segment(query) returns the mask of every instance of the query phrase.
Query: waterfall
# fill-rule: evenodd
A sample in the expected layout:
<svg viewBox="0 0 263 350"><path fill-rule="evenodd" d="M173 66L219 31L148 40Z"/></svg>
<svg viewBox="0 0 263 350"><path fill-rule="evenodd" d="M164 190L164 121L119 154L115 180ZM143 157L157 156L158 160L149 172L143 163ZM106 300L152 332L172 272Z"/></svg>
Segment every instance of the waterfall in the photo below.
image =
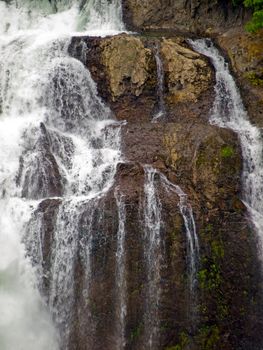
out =
<svg viewBox="0 0 263 350"><path fill-rule="evenodd" d="M85 292L88 297L92 266L91 259L93 214L98 201L112 186L117 165L120 159L120 124L112 119L111 112L98 97L95 84L86 68L78 61L68 55L70 36L77 31L87 4L80 1L17 1L0 2L0 10L2 17L0 25L0 179L1 190L0 205L1 210L0 229L0 346L1 350L19 349L24 350L67 349L70 336L71 321L75 299L74 277L77 261L81 260L85 268L86 288ZM120 16L120 4L116 2L95 2L89 2L101 14L100 7L105 5L110 14L115 8L116 16ZM107 22L104 29L114 32L118 29L115 20L103 15L100 23ZM50 244L48 263L44 261L47 239ZM83 30L93 27L90 17L84 25ZM49 222L46 218L48 204L51 208ZM59 346L59 332L62 339ZM45 224L50 226L45 231Z"/></svg>
<svg viewBox="0 0 263 350"><path fill-rule="evenodd" d="M230 73L228 65L222 56L210 40L204 39L191 41L190 43L194 49L210 58L216 72L216 83L215 87L216 97L211 114L210 121L212 124L231 129L237 133L239 137L241 145L243 158L243 172L242 176L243 188L243 200L246 205L251 216L259 237L261 258L262 260L263 252L263 185L263 151L262 134L260 129L250 123L247 113L243 105L241 97L235 82Z"/></svg>
<svg viewBox="0 0 263 350"><path fill-rule="evenodd" d="M155 58L157 70L157 78L158 82L157 89L158 107L158 111L157 112L154 116L153 118L153 122L157 122L160 118L165 117L166 111L164 97L164 73L163 64L162 60L160 56L160 48L158 44L155 48Z"/></svg>
<svg viewBox="0 0 263 350"><path fill-rule="evenodd" d="M178 185L172 184L162 173L147 165L144 166L145 174L145 183L144 187L145 197L144 209L145 231L145 255L147 263L147 281L148 287L146 299L146 307L145 330L147 341L147 349L158 349L160 345L159 343L160 339L160 321L161 285L161 269L164 258L164 250L162 234L165 228L161 215L162 208L161 201L159 197L157 183L159 183L165 190L167 194L172 193L176 194L179 198L178 207L183 218L187 245L187 267L189 279L189 297L188 314L192 322L195 315L195 310L197 297L196 293L197 281L197 276L199 261L199 243L193 214L191 206L187 200L187 196Z"/></svg>
<svg viewBox="0 0 263 350"><path fill-rule="evenodd" d="M144 208L145 232L145 258L147 266L146 268L147 274L147 285L146 310L144 324L145 326L146 348L150 350L159 348L159 342L160 320L159 315L161 292L160 282L161 278L161 263L163 254L162 250L161 233L162 222L161 219L161 204L155 183L158 171L149 166L144 166L145 176L145 182L144 186L145 198Z"/></svg>
<svg viewBox="0 0 263 350"><path fill-rule="evenodd" d="M117 298L117 307L116 307L118 315L117 316L118 323L117 328L117 333L118 349L120 350L125 349L126 342L125 335L125 327L127 311L126 298L127 289L126 282L126 271L125 266L126 262L125 243L126 233L125 229L126 217L126 212L124 199L124 195L118 190L116 190L115 195L118 211L118 215L119 225L117 235L117 251L116 255L117 259L116 274Z"/></svg>
<svg viewBox="0 0 263 350"><path fill-rule="evenodd" d="M107 0L88 0L83 2L81 13L81 17L79 23L79 27L84 29L89 32L94 32L109 31L114 33L114 31L124 31L125 27L122 20L122 1L120 0L111 1Z"/></svg>
<svg viewBox="0 0 263 350"><path fill-rule="evenodd" d="M197 285L197 276L199 261L199 242L197 234L196 229L192 208L187 199L187 196L182 190L179 186L172 183L162 174L160 174L161 181L167 191L168 192L172 192L179 196L179 209L184 221L185 230L187 242L187 263L189 279L190 303L190 308L194 306L192 303L196 297L195 293Z"/></svg>
<svg viewBox="0 0 263 350"><path fill-rule="evenodd" d="M2 15L2 20L0 27L1 32L10 32L14 33L18 30L25 30L32 29L39 30L40 26L46 27L46 34L50 35L53 27L57 35L58 31L66 33L81 32L86 35L94 35L103 36L111 34L113 35L121 31L125 31L125 27L122 20L122 0L30 0L7 0L5 1L0 1L0 12ZM74 19L74 26L69 26ZM56 21L52 20L56 17Z"/></svg>

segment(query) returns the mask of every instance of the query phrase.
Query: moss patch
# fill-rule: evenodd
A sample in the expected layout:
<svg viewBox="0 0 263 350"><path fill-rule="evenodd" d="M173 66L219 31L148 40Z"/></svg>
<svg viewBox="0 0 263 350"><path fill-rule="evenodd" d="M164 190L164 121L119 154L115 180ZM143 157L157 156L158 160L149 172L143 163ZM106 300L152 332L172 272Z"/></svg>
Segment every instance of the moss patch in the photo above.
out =
<svg viewBox="0 0 263 350"><path fill-rule="evenodd" d="M211 325L213 326L208 325L210 326L205 326L201 328L198 335L197 336L197 343L199 344L199 348L203 350L209 350L218 349L218 345L220 338L220 332L218 327L216 326L218 325Z"/></svg>
<svg viewBox="0 0 263 350"><path fill-rule="evenodd" d="M190 341L188 335L184 332L180 332L179 337L179 342L178 344L166 347L165 350L184 350L188 345Z"/></svg>
<svg viewBox="0 0 263 350"><path fill-rule="evenodd" d="M223 146L221 149L220 153L222 158L231 158L235 153L235 152L232 146L226 145L228 146Z"/></svg>
<svg viewBox="0 0 263 350"><path fill-rule="evenodd" d="M263 88L263 70L260 72L253 72L253 71L245 73L245 78L248 79L251 84L255 86L262 86Z"/></svg>

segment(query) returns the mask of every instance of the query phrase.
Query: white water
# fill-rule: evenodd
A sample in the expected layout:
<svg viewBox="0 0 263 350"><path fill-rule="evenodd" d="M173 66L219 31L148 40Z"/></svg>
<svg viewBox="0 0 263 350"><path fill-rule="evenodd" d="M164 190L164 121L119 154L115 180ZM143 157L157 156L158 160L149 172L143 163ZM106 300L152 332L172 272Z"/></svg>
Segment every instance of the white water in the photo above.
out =
<svg viewBox="0 0 263 350"><path fill-rule="evenodd" d="M116 273L117 299L117 311L118 315L117 319L118 323L117 328L117 346L118 350L125 349L126 342L125 333L126 320L127 310L127 300L126 269L126 252L125 247L126 233L125 226L126 222L126 218L125 199L123 194L117 189L115 192L115 197L117 205L118 211L118 216L119 224L117 236L117 262Z"/></svg>
<svg viewBox="0 0 263 350"><path fill-rule="evenodd" d="M153 118L153 122L156 122L163 117L165 117L166 111L164 97L164 74L163 63L160 56L160 47L158 46L156 47L155 48L155 58L157 70L157 78L158 82L157 89L158 107L158 111L157 112L154 116Z"/></svg>
<svg viewBox="0 0 263 350"><path fill-rule="evenodd" d="M159 314L161 298L161 268L164 257L164 248L162 238L162 234L163 224L161 215L162 209L161 202L158 193L157 182L163 187L168 195L172 193L177 195L179 199L178 207L183 218L187 244L187 267L189 278L189 315L192 319L194 315L196 298L197 274L199 262L199 243L193 214L191 206L188 201L187 196L178 185L173 184L161 173L155 169L149 166L144 166L145 174L145 183L144 187L145 197L144 211L146 244L145 245L145 254L147 261L147 267L148 287L146 304L145 332L147 339L147 349L158 349L160 345L160 314Z"/></svg>
<svg viewBox="0 0 263 350"><path fill-rule="evenodd" d="M195 288L197 285L197 274L199 262L199 242L197 234L196 229L192 208L188 201L187 195L182 190L179 186L174 184L167 179L163 174L160 174L161 181L168 193L173 192L179 196L179 209L184 221L185 230L187 242L187 265L189 277L189 287L191 300L195 298Z"/></svg>
<svg viewBox="0 0 263 350"><path fill-rule="evenodd" d="M147 287L146 306L146 310L144 323L145 329L145 343L147 344L146 348L150 350L154 349L158 349L159 345L160 318L159 315L161 292L160 282L161 278L161 265L163 254L162 255L161 229L162 225L161 216L161 203L158 194L158 190L155 185L156 177L158 174L157 170L149 166L144 166L145 176L145 181L144 188L145 198L144 209L145 231L145 258L147 262Z"/></svg>
<svg viewBox="0 0 263 350"><path fill-rule="evenodd" d="M228 65L220 53L214 46L210 40L201 39L189 42L195 50L209 57L216 70L216 83L215 87L216 97L210 119L210 122L219 126L231 129L237 133L240 139L243 156L243 173L242 177L243 185L243 199L252 217L254 223L257 230L260 243L260 255L262 260L263 254L263 156L263 141L261 131L255 126L250 123L247 113L245 109L239 92L234 80L229 71Z"/></svg>
<svg viewBox="0 0 263 350"><path fill-rule="evenodd" d="M36 274L41 273L43 260L41 228L42 214L31 216L42 198L64 196L57 215L55 234L52 250L51 284L48 303L58 326L63 336L66 350L69 322L68 313L72 305L74 284L72 283L76 248L78 216L92 204L94 199L107 191L112 185L116 166L120 158L120 125L111 120L110 110L102 104L96 92L96 87L88 72L80 62L68 56L67 50L70 38L80 28L86 32L100 29L101 34L116 32L122 28L119 2L107 3L93 2L89 11L86 3L81 10L78 1L19 1L0 2L1 21L0 26L0 180L1 192L0 207L1 211L0 228L0 350L58 350L58 335L47 309L37 288L41 281L37 281ZM89 244L86 243L86 264L89 271ZM26 256L26 249L33 254L30 261ZM84 24L84 13L91 13ZM96 22L92 22L92 16L96 12ZM31 232L37 239L33 240L29 238Z"/></svg>

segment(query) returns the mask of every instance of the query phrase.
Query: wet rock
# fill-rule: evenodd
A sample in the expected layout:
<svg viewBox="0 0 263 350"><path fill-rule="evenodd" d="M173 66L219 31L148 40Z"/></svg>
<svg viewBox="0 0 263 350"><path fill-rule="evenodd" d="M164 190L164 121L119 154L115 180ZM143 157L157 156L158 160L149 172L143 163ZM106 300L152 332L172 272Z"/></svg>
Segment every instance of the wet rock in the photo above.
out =
<svg viewBox="0 0 263 350"><path fill-rule="evenodd" d="M166 0L145 0L141 1L127 0L123 0L124 19L127 24L129 29L136 30L159 29L181 30L198 34L207 34L223 32L228 28L232 26L236 26L244 23L250 17L251 13L240 6L234 6L231 1L221 1L215 0L211 1L205 0L206 1L193 0L189 1L185 0L174 1Z"/></svg>
<svg viewBox="0 0 263 350"><path fill-rule="evenodd" d="M179 185L186 194L192 206L200 244L200 258L197 277L198 285L193 305L189 300L187 243L186 228L178 206L179 196L173 192L165 189L158 174L155 179L156 190L160 199L163 224L161 233L162 259L160 266L160 301L158 308L160 323L160 349L241 349L260 349L263 324L260 312L262 305L260 267L256 251L257 242L244 206L241 200L241 152L237 136L231 131L208 125L206 119L213 102L213 72L205 59L188 48L184 38L132 38L126 34L111 38L74 38L69 52L86 64L98 86L98 90L104 100L109 103L118 119L127 119L128 123L122 127L122 140L123 162L118 165L113 188L92 205L87 203L78 219L79 235L79 245L74 274L74 311L70 324L70 350L110 350L118 348L119 331L118 296L116 291L117 237L119 221L115 191L120 191L124 197L126 215L125 228L126 234L125 245L126 259L125 263L127 316L125 323L126 348L139 350L147 348L145 340L145 319L147 291L147 253L145 249L145 219L144 215L145 197L145 163L159 170L173 183ZM151 120L156 104L156 91L157 77L153 46L157 39L164 64L165 78L165 97L169 112L165 121L152 124ZM87 265L83 255L89 248L91 253L89 263L91 277L87 277ZM195 19L202 4L198 2L192 3L191 14Z"/></svg>
<svg viewBox="0 0 263 350"><path fill-rule="evenodd" d="M35 199L57 196L62 196L63 192L63 179L60 173L59 168L51 149L50 136L45 126L42 122L39 128L34 128L31 130L27 131L27 144L24 145L24 151L20 159L20 167L17 179L17 184L21 185L22 189L22 196L26 198Z"/></svg>
<svg viewBox="0 0 263 350"><path fill-rule="evenodd" d="M263 126L263 60L262 56L263 48L263 32L262 30L257 33L250 34L239 28L233 28L222 35L218 37L218 43L228 56L230 60L233 71L237 78L245 104L249 113L250 119L261 127Z"/></svg>
<svg viewBox="0 0 263 350"><path fill-rule="evenodd" d="M95 38L73 38L70 48L70 53L79 59L83 59L81 48L86 47L89 51L84 60L98 86L99 93L111 107L118 119L147 121L152 119L158 110L158 83L156 59L156 47L160 47L160 53L164 68L164 84L163 91L167 109L167 119L171 121L186 118L206 118L212 105L213 93L212 85L214 80L213 70L207 60L190 49L183 37L175 37L169 39L154 37L136 37L125 34L103 39Z"/></svg>

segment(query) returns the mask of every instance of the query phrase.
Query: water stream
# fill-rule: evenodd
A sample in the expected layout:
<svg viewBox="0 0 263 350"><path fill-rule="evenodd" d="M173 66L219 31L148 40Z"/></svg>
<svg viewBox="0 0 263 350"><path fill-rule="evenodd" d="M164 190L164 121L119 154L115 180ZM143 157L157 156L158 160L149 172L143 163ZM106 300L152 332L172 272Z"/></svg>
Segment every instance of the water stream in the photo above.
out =
<svg viewBox="0 0 263 350"><path fill-rule="evenodd" d="M125 228L126 222L126 217L125 198L123 194L117 189L115 192L115 197L117 205L118 211L118 219L119 223L117 235L117 259L116 270L117 302L116 308L117 312L117 322L118 320L117 328L117 348L120 350L125 349L126 343L125 330L126 326L127 306L127 291L126 278L127 280L126 271L126 251L125 246L126 232Z"/></svg>
<svg viewBox="0 0 263 350"><path fill-rule="evenodd" d="M164 74L163 63L160 54L160 48L158 44L157 45L154 49L155 53L155 58L157 70L157 83L158 81L157 90L158 106L158 110L156 114L154 116L152 122L157 122L160 118L165 117L166 111L165 103L164 98Z"/></svg>

